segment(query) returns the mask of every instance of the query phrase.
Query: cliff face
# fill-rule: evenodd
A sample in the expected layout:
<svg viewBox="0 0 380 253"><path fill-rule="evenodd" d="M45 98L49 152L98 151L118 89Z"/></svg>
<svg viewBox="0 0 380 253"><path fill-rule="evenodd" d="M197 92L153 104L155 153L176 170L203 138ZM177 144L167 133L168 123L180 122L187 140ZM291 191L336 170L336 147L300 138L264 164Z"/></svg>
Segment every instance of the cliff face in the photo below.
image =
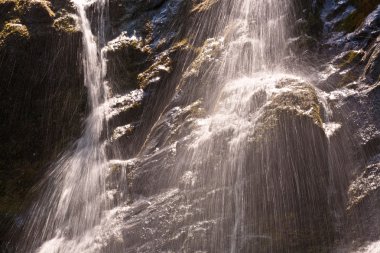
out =
<svg viewBox="0 0 380 253"><path fill-rule="evenodd" d="M42 176L48 166L56 160L59 153L67 149L72 142L80 135L82 120L85 116L86 100L86 91L82 84L80 52L81 44L81 34L76 25L74 11L68 1L43 1L1 0L0 5L0 97L1 117L0 130L0 197L0 238L6 235L5 231L28 203L32 195L26 199L26 195Z"/></svg>
<svg viewBox="0 0 380 253"><path fill-rule="evenodd" d="M354 168L347 191L347 200L344 220L342 226L343 236L347 243L352 241L356 243L349 243L348 249L357 247L365 242L377 241L380 235L378 230L379 222L379 180L378 175L379 151L379 122L378 117L379 109L377 105L379 101L379 63L378 44L380 32L380 1L344 1L336 4L332 1L327 3L322 15L325 24L325 38L322 45L326 54L330 56L328 63L323 66L321 70L320 87L329 93L328 100L336 114L340 113L348 127L346 131L350 132L356 144L353 153L354 161L357 165Z"/></svg>
<svg viewBox="0 0 380 253"><path fill-rule="evenodd" d="M266 233L273 239L272 245L260 240L242 248L240 252L251 252L258 249L281 252L303 252L308 247L313 252L328 252L335 247L355 248L379 239L380 187L379 167L380 141L379 101L380 49L378 43L380 32L380 1L321 1L295 1L294 16L284 64L289 72L305 77L308 83L292 77L274 81L277 90L286 90L273 97L260 91L252 95L252 100L267 102L263 116L258 120L259 130L249 136L249 155L244 156L244 174L248 183L243 188L261 207L243 203L253 225L244 232L249 234ZM231 198L236 186L228 180L224 188L212 180L219 176L218 171L206 173L207 161L196 169L185 163L194 161L187 156L201 155L188 149L192 132L197 130L197 120L203 119L212 108L211 101L218 87L210 83L218 68L229 38L236 36L233 28L227 26L221 35L217 33L217 22L207 17L215 16L230 5L228 0L174 0L134 1L110 0L106 42L103 49L107 59L107 79L111 92L111 108L107 115L108 129L107 156L114 161L109 169L108 188L119 208L115 222L122 222L121 226L105 226L105 239L108 229L113 229L125 239L124 243L109 237L103 250L138 252L180 251L184 249L220 252L231 247L229 235L216 233L236 224L236 217L224 215L235 208ZM23 223L22 214L30 199L27 194L62 152L68 149L81 133L83 120L86 115L86 90L83 86L81 60L81 34L76 23L75 12L69 1L44 1L0 0L0 100L1 105L0 140L0 235L6 235L12 224L15 232ZM213 146L225 146L233 134L228 129L213 140ZM293 190L296 184L303 193L311 186L317 197L301 195ZM300 200L285 206L281 202L284 187L288 193L287 198ZM301 179L301 184L287 172L291 167ZM226 206L219 206L212 202L218 198L225 199ZM268 174L277 180L263 183ZM270 186L265 197L257 194ZM250 109L253 114L259 105L252 104ZM253 224L260 217L266 217L262 223ZM280 217L269 210L281 210ZM226 157L225 150L215 156ZM328 192L329 187L336 189L335 193ZM293 231L285 235L277 231ZM222 168L224 163L213 161ZM281 190L275 185L283 182ZM208 244L217 238L217 244ZM358 245L349 245L354 239ZM287 150L287 156L283 155L282 150Z"/></svg>

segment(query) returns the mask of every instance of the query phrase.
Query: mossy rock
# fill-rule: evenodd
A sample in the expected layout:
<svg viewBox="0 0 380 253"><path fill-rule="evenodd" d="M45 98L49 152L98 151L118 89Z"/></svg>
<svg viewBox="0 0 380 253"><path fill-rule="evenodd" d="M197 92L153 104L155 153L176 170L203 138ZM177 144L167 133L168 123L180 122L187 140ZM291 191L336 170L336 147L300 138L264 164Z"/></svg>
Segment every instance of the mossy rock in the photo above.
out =
<svg viewBox="0 0 380 253"><path fill-rule="evenodd" d="M18 44L24 42L28 40L30 36L28 29L25 25L18 23L6 23L0 32L0 47L5 44Z"/></svg>
<svg viewBox="0 0 380 253"><path fill-rule="evenodd" d="M81 31L80 30L77 24L75 17L71 14L64 12L65 13L60 13L60 17L56 18L54 21L53 26L57 31L67 33L78 33Z"/></svg>
<svg viewBox="0 0 380 253"><path fill-rule="evenodd" d="M371 84L374 84L379 81L380 77L380 67L379 69L380 63L380 46L376 44L374 44L372 49L368 50L372 54L368 54L367 57L368 61L367 64L364 69L364 76L367 82Z"/></svg>
<svg viewBox="0 0 380 253"><path fill-rule="evenodd" d="M308 35L302 35L298 37L290 39L287 46L289 50L297 55L300 55L305 52L309 50L316 50L318 47L318 42L315 38Z"/></svg>
<svg viewBox="0 0 380 253"><path fill-rule="evenodd" d="M185 51L191 50L193 48L189 44L187 39L183 39L174 44L174 45L157 56L156 57L153 62L148 68L138 75L138 81L140 89L146 89L152 84L156 83L160 81L165 77L169 75L172 71L174 54Z"/></svg>
<svg viewBox="0 0 380 253"><path fill-rule="evenodd" d="M204 43L202 47L196 49L195 51L197 52L197 56L194 60L186 70L183 76L186 79L192 77L196 77L202 74L204 70L205 69L203 68L212 62L217 60L221 56L223 47L224 47L223 41L222 39L208 38Z"/></svg>
<svg viewBox="0 0 380 253"><path fill-rule="evenodd" d="M219 0L193 0L193 6L191 12L200 13L205 12L213 8L215 4L216 4L221 1Z"/></svg>
<svg viewBox="0 0 380 253"><path fill-rule="evenodd" d="M300 117L307 121L311 121L317 127L322 128L323 121L321 114L321 109L316 90L309 83L294 79L284 79L279 82L276 87L279 88L287 88L291 90L276 95L271 99L269 104L265 106L264 112L258 120L256 130L253 136L254 142L261 141L263 136L265 136L267 132L279 125L282 115L287 115L290 117Z"/></svg>
<svg viewBox="0 0 380 253"><path fill-rule="evenodd" d="M268 97L268 101L256 122L255 129L249 140L251 144L247 163L245 179L249 182L243 192L250 192L246 213L247 223L253 223L248 229L248 234L265 234L271 239L268 243L259 238L255 241L250 242L244 252L256 252L269 246L273 252L328 252L334 239L334 231L333 218L329 213L328 190L329 169L328 164L328 140L323 128L322 115L317 93L311 84L298 79L286 78L277 83L276 89L280 89Z"/></svg>
<svg viewBox="0 0 380 253"><path fill-rule="evenodd" d="M341 69L343 69L351 66L360 62L364 56L365 55L364 51L360 50L351 50L344 53L344 54L333 62L335 65Z"/></svg>
<svg viewBox="0 0 380 253"><path fill-rule="evenodd" d="M124 34L109 43L105 52L108 61L107 68L107 77L111 82L113 86L113 91L117 93L134 89L139 88L138 79L138 75L146 69L150 65L151 61L152 50L141 38L133 37L128 37Z"/></svg>
<svg viewBox="0 0 380 253"><path fill-rule="evenodd" d="M29 23L52 23L54 19L55 15L55 14L51 8L51 4L49 1L43 0L31 0L33 1L28 1L28 4L23 7L23 16L24 22Z"/></svg>
<svg viewBox="0 0 380 253"><path fill-rule="evenodd" d="M52 5L50 1L44 0L0 0L0 14L5 14L0 16L0 22L2 18L9 19L14 18L18 18L24 23L32 24L35 23L52 23L55 16L55 14L52 9Z"/></svg>
<svg viewBox="0 0 380 253"><path fill-rule="evenodd" d="M171 73L172 69L172 60L168 54L164 52L164 54L158 56L152 65L147 68L144 72L140 73L137 77L138 83L140 88L145 90L148 86L148 85L152 84L161 80L164 75Z"/></svg>

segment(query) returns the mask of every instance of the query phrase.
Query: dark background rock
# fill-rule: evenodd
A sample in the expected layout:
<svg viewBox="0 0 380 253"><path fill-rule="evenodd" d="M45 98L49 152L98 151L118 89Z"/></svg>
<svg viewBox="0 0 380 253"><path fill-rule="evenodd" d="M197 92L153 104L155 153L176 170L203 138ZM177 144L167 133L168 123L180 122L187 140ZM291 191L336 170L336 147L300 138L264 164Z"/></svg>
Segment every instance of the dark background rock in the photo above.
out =
<svg viewBox="0 0 380 253"><path fill-rule="evenodd" d="M11 225L16 228L22 224L21 214L33 199L33 193L29 192L47 170L48 166L80 136L82 121L85 116L86 106L86 91L83 86L80 55L81 41L81 33L72 26L70 30L62 23L54 23L55 19L62 17L61 13L53 13L61 10L47 1L7 1L0 1L1 18L0 23L0 108L0 205L0 248L4 246L5 240L9 239L7 232ZM59 1L61 7L68 5L66 1Z"/></svg>

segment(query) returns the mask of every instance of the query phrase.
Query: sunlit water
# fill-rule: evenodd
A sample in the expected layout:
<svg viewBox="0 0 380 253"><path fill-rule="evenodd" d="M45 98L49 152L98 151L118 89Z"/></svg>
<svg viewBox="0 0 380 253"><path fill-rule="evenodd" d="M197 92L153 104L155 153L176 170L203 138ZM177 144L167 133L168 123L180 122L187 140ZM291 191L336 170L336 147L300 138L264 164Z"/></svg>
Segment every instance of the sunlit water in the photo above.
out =
<svg viewBox="0 0 380 253"><path fill-rule="evenodd" d="M154 155L141 152L146 157L137 157L128 161L107 161L102 136L107 131L105 122L111 105L117 102L117 98L107 101L108 94L104 82L106 64L101 48L104 42L105 15L107 6L107 1L74 0L83 34L83 56L84 82L88 89L91 112L87 119L83 137L78 140L75 149L62 157L48 177L48 185L41 198L32 209L24 244L19 251L28 253L30 248L39 253L86 253L105 252L104 248L112 240L123 246L129 238L123 236L126 220L125 215L130 209L154 206L159 209L162 202L178 193L182 182L190 193L196 188L229 189L222 196L216 197L204 207L210 212L204 214L206 219L215 212L221 212L220 220L229 220L226 225L216 225L214 240L209 242L212 252L254 252L263 245L260 252L272 252L272 235L266 231L283 229L280 217L287 210L294 211L295 206L305 204L306 200L318 204L319 196L314 196L323 185L316 185L320 181L304 180L315 184L303 188L307 193L298 193L299 199L286 192L290 187L275 177L282 177L266 167L272 166L266 145L262 145L262 156L255 154L256 160L252 161L253 145L258 122L273 99L287 92L291 92L291 88L277 84L285 80L303 83L303 79L285 72L282 60L286 53L286 40L289 36L287 27L292 17L292 0L246 0L224 1L217 27L219 37L215 43L220 43L223 52L212 75L200 81L211 84L207 115L196 120L191 133L186 138L187 146L176 158L174 168L169 178L165 178L175 188L163 193L158 191L154 201L142 198L131 204L113 205L106 184L106 178L110 163L121 164L126 167ZM86 12L89 4L95 3L100 16L97 33L93 34ZM328 136L333 134L341 125L333 122L326 122L324 127ZM312 167L314 161L318 162L318 147L312 147L316 154L309 154L314 159L304 165ZM228 248L221 249L218 243L228 239ZM286 150L279 150L278 157L290 157ZM291 176L297 181L298 172L290 171ZM142 90L137 90L133 96L142 97ZM373 253L373 244L364 252ZM293 170L292 161L282 160L289 163L289 170ZM183 253L193 250L183 245ZM298 110L299 114L310 116L306 111ZM158 177L154 183L159 188L161 183ZM121 253L120 248L106 252ZM248 171L261 165L260 171ZM318 171L306 175L319 176ZM265 202L273 204L263 208ZM314 210L307 210L312 216Z"/></svg>
<svg viewBox="0 0 380 253"><path fill-rule="evenodd" d="M98 44L104 31L104 21L100 22L98 34L94 35L91 30L91 25L87 17L86 10L91 1L83 0L75 0L73 2L78 12L78 22L83 33L83 59L84 83L88 91L88 100L90 104L90 113L86 121L83 136L77 141L75 149L69 152L60 159L48 177L49 184L43 193L41 198L32 209L26 235L26 241L19 251L29 252L37 247L36 252L43 253L74 252L84 252L95 245L88 245L84 242L89 230L99 225L102 212L107 206L104 177L105 173L106 157L104 148L101 144L101 136L104 129L106 90L103 83L104 70L104 60ZM95 4L101 13L107 4L105 0L100 0Z"/></svg>
<svg viewBox="0 0 380 253"><path fill-rule="evenodd" d="M208 164L209 155L220 151L214 147L215 141L227 132L232 132L227 148L228 159L224 165L217 184L231 184L229 176L233 175L234 179L232 183L235 190L235 221L229 233L231 242L230 252L239 252L239 240L245 232L244 222L243 166L247 166L242 162L249 136L254 131L255 122L267 100L275 92L274 83L288 76L281 73L281 60L284 54L286 34L286 16L289 15L290 2L286 0L262 0L258 1L242 0L225 7L221 24L229 26L232 34L221 34L226 47L221 66L218 71L222 81L221 94L216 94L215 107L211 116L197 122L199 126L192 135L195 141L190 145L189 155L195 157L178 162L188 162L193 167L197 167L195 160ZM95 252L101 251L108 237L121 237L117 235L117 218L112 215L117 211L107 211L110 206L108 202L105 181L108 164L101 138L103 131L107 108L106 100L107 96L104 84L104 69L105 63L100 46L104 35L104 15L100 17L97 34L93 34L89 20L86 15L87 7L95 1L73 0L78 13L80 27L83 33L83 54L84 82L88 89L91 111L86 121L86 127L82 138L78 140L75 150L61 158L49 176L50 184L40 200L33 209L29 230L27 247L37 248L36 252L41 253ZM101 14L107 6L106 0L97 0L95 5ZM216 203L215 209L222 203ZM37 235L35 229L40 231ZM220 26L221 31L225 28ZM199 170L202 166L194 169Z"/></svg>

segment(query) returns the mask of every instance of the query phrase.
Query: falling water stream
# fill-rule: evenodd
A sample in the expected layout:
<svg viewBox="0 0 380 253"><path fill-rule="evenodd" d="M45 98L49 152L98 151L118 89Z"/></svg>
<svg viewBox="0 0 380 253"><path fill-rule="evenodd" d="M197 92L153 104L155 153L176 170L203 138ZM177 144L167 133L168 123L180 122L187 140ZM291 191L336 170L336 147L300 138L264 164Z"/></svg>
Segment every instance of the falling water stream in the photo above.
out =
<svg viewBox="0 0 380 253"><path fill-rule="evenodd" d="M288 24L292 18L292 0L235 0L226 2L217 28L220 38L214 41L224 51L213 71L213 76L208 75L202 82L207 83L212 91L208 104L207 115L196 119L192 131L182 141L186 143L185 147L176 153L174 165L169 176L163 179L157 176L154 181L155 186L170 185L169 190L157 192L156 203L176 194L182 188L187 202L176 208L183 208L187 203L190 207L198 191L205 195L215 194L213 198L201 207L208 211L201 216L205 220L209 219L214 227L206 247L211 252L293 252L284 246L284 241L293 239L292 235L283 236L282 232L288 230L295 231L305 236L305 244L310 234L323 241L323 235L311 231L318 226L329 231L329 216L318 212L316 207L327 205L328 199L319 194L326 188L324 171L320 169L326 165L322 162L327 144L319 139L319 132L311 132L309 137L310 147L304 147L301 140L287 140L287 128L282 140L268 144L266 139L259 143L255 140L260 134L259 121L265 116L265 111L273 105L281 94L292 94L292 87L301 90L301 96L312 89L302 78L286 73L283 63L286 49L286 40L289 36ZM78 19L83 35L83 60L84 82L88 90L90 110L83 135L77 142L75 149L66 153L57 163L48 177L48 185L39 201L33 207L24 242L20 252L52 253L107 252L118 253L133 240L135 235L123 236L123 223L128 219L119 214L155 205L153 200L138 199L131 207L128 202L114 206L107 193L107 170L112 163L121 163L125 167L153 159L155 164L166 163L152 157L172 147L150 153L149 144L154 140L155 126L151 131L139 156L124 162L108 161L102 136L107 132L106 121L108 90L105 84L105 69L106 61L103 51L108 0L73 0L78 13ZM87 16L89 6L94 4L99 14L95 34ZM194 246L183 244L178 252L193 252ZM295 146L301 151L294 158L287 151ZM119 246L105 248L108 240L116 240ZM149 228L147 217L146 228L140 228L147 234L157 228ZM308 118L313 112L311 106L309 112L296 111ZM135 249L131 252L157 252L147 246L149 250ZM275 145L279 152L270 155L271 145ZM298 171L297 167L308 167L310 172ZM135 229L133 224L139 220L132 218L130 229ZM298 122L291 122L297 132ZM181 112L178 107L169 112ZM165 217L164 212L156 216ZM188 232L192 227L188 223ZM147 212L148 216L155 211Z"/></svg>
<svg viewBox="0 0 380 253"><path fill-rule="evenodd" d="M97 37L91 32L91 25L87 17L87 8L92 2L85 0L75 0L73 2L78 12L78 22L83 33L83 51L82 55L83 61L84 83L87 88L90 113L86 120L85 129L82 137L77 142L73 151L67 152L55 165L53 170L48 176L49 183L41 198L32 209L31 215L32 219L27 231L25 247L18 250L30 253L30 249L35 249L42 241L47 240L35 251L40 253L67 252L82 252L89 245L84 245L80 238L84 238L88 229L92 228L98 224L103 211L107 205L105 193L104 173L106 162L106 157L104 147L101 142L101 135L104 130L104 106L107 96L104 84L104 59L99 44L104 33L104 20L100 20ZM104 13L104 9L107 5L106 0L100 0L96 2L96 7L100 13Z"/></svg>

